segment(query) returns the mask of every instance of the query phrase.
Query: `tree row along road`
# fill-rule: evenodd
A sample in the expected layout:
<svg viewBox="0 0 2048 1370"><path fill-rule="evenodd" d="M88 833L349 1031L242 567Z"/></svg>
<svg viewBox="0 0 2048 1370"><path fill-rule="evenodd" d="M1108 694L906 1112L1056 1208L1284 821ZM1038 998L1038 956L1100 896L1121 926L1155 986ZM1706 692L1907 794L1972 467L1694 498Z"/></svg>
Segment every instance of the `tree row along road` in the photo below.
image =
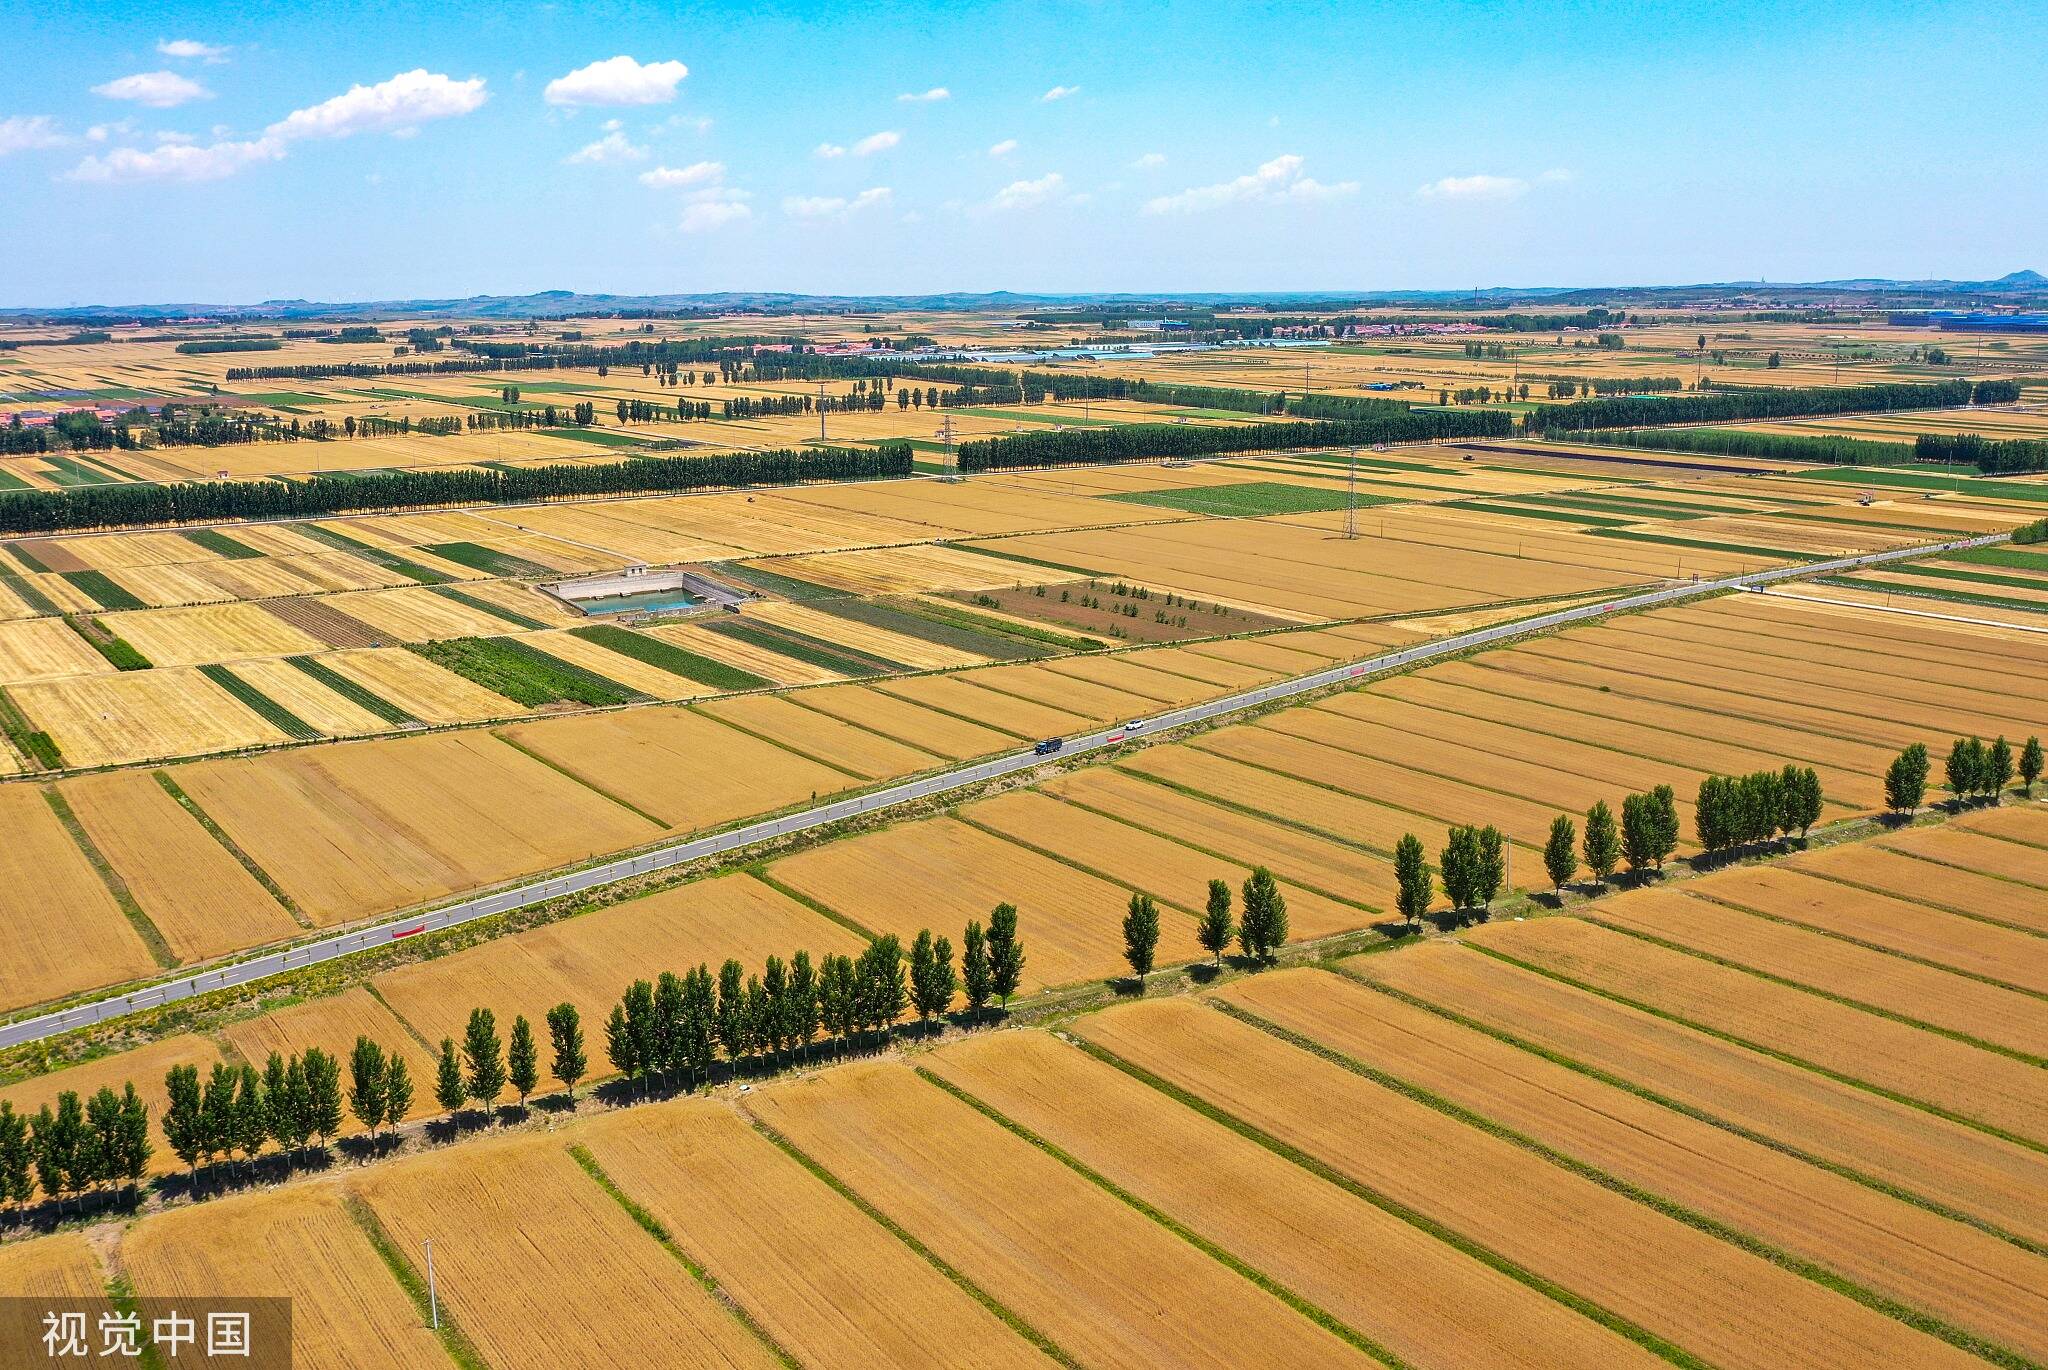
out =
<svg viewBox="0 0 2048 1370"><path fill-rule="evenodd" d="M679 840L573 872L525 883L226 965L168 979L139 990L105 997L0 1026L0 1048L12 1047L187 998L380 947L396 941L559 898L914 801L974 786L1046 763L1048 758L1026 749L703 837ZM2010 536L2003 533L1765 570L1712 581L1690 582L1478 629L1065 739L1057 755L1062 758L1111 747L1187 724L1208 721L1370 675L1423 663L1533 632L1559 628L1622 611L1653 607L1722 590L1741 589L1998 543Z"/></svg>

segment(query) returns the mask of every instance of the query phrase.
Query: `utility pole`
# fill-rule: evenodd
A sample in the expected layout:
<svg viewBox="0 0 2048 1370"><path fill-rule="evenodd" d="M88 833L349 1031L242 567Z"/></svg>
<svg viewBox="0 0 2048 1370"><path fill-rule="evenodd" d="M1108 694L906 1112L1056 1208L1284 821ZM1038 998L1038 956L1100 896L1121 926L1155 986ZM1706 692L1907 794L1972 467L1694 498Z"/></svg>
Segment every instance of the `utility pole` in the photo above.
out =
<svg viewBox="0 0 2048 1370"><path fill-rule="evenodd" d="M437 1289L432 1251L432 1239L426 1239L423 1243L426 1258L430 1303L430 1317L432 1329L439 1331Z"/></svg>
<svg viewBox="0 0 2048 1370"><path fill-rule="evenodd" d="M1348 465L1347 492L1347 504L1344 536L1347 540L1356 539L1356 473L1357 451L1353 448Z"/></svg>

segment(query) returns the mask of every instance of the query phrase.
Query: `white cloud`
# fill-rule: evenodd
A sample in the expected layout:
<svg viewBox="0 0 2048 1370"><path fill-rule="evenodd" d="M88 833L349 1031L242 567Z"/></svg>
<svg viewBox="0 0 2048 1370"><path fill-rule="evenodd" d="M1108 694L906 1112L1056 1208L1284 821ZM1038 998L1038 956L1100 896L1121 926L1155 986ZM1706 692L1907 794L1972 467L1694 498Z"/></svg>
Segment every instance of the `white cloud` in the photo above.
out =
<svg viewBox="0 0 2048 1370"><path fill-rule="evenodd" d="M255 163L279 160L286 154L283 142L275 137L267 137L250 141L223 141L204 146L169 140L148 151L132 148L116 148L103 155L85 157L65 178L82 182L105 183L156 181L202 182L223 179Z"/></svg>
<svg viewBox="0 0 2048 1370"><path fill-rule="evenodd" d="M995 211L1009 211L1029 209L1045 204L1059 196L1065 184L1062 174L1055 172L1050 172L1034 180L1017 180L1004 187L991 198L986 207Z"/></svg>
<svg viewBox="0 0 2048 1370"><path fill-rule="evenodd" d="M1266 162L1254 172L1223 183L1192 188L1148 201L1144 208L1148 214L1207 211L1239 203L1303 202L1335 198L1357 192L1358 182L1322 183L1302 174L1303 158L1289 153Z"/></svg>
<svg viewBox="0 0 2048 1370"><path fill-rule="evenodd" d="M663 61L643 65L631 56L622 55L588 64L548 83L542 96L548 104L567 107L666 104L675 98L677 85L688 75L688 68L680 61Z"/></svg>
<svg viewBox="0 0 2048 1370"><path fill-rule="evenodd" d="M288 140L317 137L339 138L367 132L387 132L405 137L426 122L469 114L483 105L488 98L483 77L457 81L445 75L416 68L373 86L354 85L346 93L293 113L266 130L266 137Z"/></svg>
<svg viewBox="0 0 2048 1370"><path fill-rule="evenodd" d="M631 143L623 132L614 128L603 137L586 145L565 159L569 164L614 164L644 160L648 155L648 149Z"/></svg>
<svg viewBox="0 0 2048 1370"><path fill-rule="evenodd" d="M167 69L122 77L91 88L93 93L106 98L130 101L152 108L172 108L196 99L212 98L212 92L196 82Z"/></svg>
<svg viewBox="0 0 2048 1370"><path fill-rule="evenodd" d="M1017 139L1005 139L991 146L987 151L988 156L996 158L1004 157L1015 151L1020 145Z"/></svg>
<svg viewBox="0 0 2048 1370"><path fill-rule="evenodd" d="M1130 165L1135 170L1153 170L1164 166L1167 162L1165 155L1157 152L1148 152L1134 160Z"/></svg>
<svg viewBox="0 0 2048 1370"><path fill-rule="evenodd" d="M814 156L826 159L832 159L844 156L847 150L844 146L827 142L819 144L814 150Z"/></svg>
<svg viewBox="0 0 2048 1370"><path fill-rule="evenodd" d="M638 179L642 184L654 189L676 189L722 182L726 169L723 163L712 161L701 161L682 168L660 167L641 173Z"/></svg>
<svg viewBox="0 0 2048 1370"><path fill-rule="evenodd" d="M126 135L133 131L132 120L122 120L113 123L94 125L87 129L85 137L88 142L101 143L116 135ZM217 138L225 135L217 133Z"/></svg>
<svg viewBox="0 0 2048 1370"><path fill-rule="evenodd" d="M873 187L862 191L850 199L836 196L787 197L781 202L784 213L794 218L809 219L842 218L865 209L886 205L892 199L892 190L888 187Z"/></svg>
<svg viewBox="0 0 2048 1370"><path fill-rule="evenodd" d="M171 130L159 130L153 135L159 144L165 144L169 143L190 145L197 142L196 137L190 134Z"/></svg>
<svg viewBox="0 0 2048 1370"><path fill-rule="evenodd" d="M897 95L898 102L909 103L926 103L946 101L951 98L951 91L944 87L934 87L921 93L907 92Z"/></svg>
<svg viewBox="0 0 2048 1370"><path fill-rule="evenodd" d="M902 141L902 133L894 131L880 131L862 139L852 145L850 150L854 156L866 157L896 147Z"/></svg>
<svg viewBox="0 0 2048 1370"><path fill-rule="evenodd" d="M1053 102L1068 98L1079 93L1082 88L1077 85L1056 85L1044 93L1040 102Z"/></svg>
<svg viewBox="0 0 2048 1370"><path fill-rule="evenodd" d="M34 116L11 116L0 120L0 157L17 152L58 146L68 141L60 131L54 119L49 116L38 115Z"/></svg>
<svg viewBox="0 0 2048 1370"><path fill-rule="evenodd" d="M229 48L222 45L213 45L191 39L158 40L156 51L161 55L183 60L197 60L217 64L225 61Z"/></svg>
<svg viewBox="0 0 2048 1370"><path fill-rule="evenodd" d="M745 201L752 197L746 191L723 187L715 187L690 195L677 225L682 231L692 233L712 231L729 223L750 218L752 211Z"/></svg>
<svg viewBox="0 0 2048 1370"><path fill-rule="evenodd" d="M1530 189L1529 183L1521 178L1476 174L1462 177L1446 177L1419 187L1416 193L1422 199L1452 201L1504 201L1519 198Z"/></svg>
<svg viewBox="0 0 2048 1370"><path fill-rule="evenodd" d="M688 116L678 113L652 126L647 130L650 135L659 135L675 131L687 129L701 135L709 132L715 123L709 116Z"/></svg>

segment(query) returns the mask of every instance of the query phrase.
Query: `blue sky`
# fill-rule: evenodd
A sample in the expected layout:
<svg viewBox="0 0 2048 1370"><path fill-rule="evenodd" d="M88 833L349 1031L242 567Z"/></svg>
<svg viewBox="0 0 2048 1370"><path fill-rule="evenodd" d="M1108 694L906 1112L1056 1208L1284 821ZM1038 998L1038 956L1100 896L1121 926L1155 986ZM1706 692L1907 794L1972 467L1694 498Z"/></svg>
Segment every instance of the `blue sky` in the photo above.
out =
<svg viewBox="0 0 2048 1370"><path fill-rule="evenodd" d="M0 95L0 304L349 299L566 289L641 293L734 289L842 292L1339 289L1936 275L1970 278L2048 264L2048 53L2038 5L1629 4L973 3L521 4L82 4L0 3L0 49L16 55Z"/></svg>

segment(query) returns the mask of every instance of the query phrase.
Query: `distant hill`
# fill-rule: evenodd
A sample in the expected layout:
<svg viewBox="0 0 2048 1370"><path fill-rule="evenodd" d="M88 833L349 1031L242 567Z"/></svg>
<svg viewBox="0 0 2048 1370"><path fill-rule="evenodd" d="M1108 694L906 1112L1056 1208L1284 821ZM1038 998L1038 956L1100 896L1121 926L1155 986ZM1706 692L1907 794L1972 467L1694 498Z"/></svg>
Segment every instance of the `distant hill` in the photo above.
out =
<svg viewBox="0 0 2048 1370"><path fill-rule="evenodd" d="M809 295L781 292L730 292L624 295L551 290L528 295L334 302L276 299L250 304L173 303L60 307L0 307L0 319L75 322L160 321L187 318L254 321L471 318L509 320L642 313L807 313L1021 311L1079 307L1146 308L1241 305L1289 308L1409 305L1437 309L1619 301L1639 306L1726 305L1754 308L1772 307L1954 305L1972 300L2000 304L2048 300L2048 278L2033 270L2018 270L1993 280L1969 281L1859 278L1802 283L1739 281L1674 286L1492 287L1468 290L1130 293L953 292L917 295Z"/></svg>

